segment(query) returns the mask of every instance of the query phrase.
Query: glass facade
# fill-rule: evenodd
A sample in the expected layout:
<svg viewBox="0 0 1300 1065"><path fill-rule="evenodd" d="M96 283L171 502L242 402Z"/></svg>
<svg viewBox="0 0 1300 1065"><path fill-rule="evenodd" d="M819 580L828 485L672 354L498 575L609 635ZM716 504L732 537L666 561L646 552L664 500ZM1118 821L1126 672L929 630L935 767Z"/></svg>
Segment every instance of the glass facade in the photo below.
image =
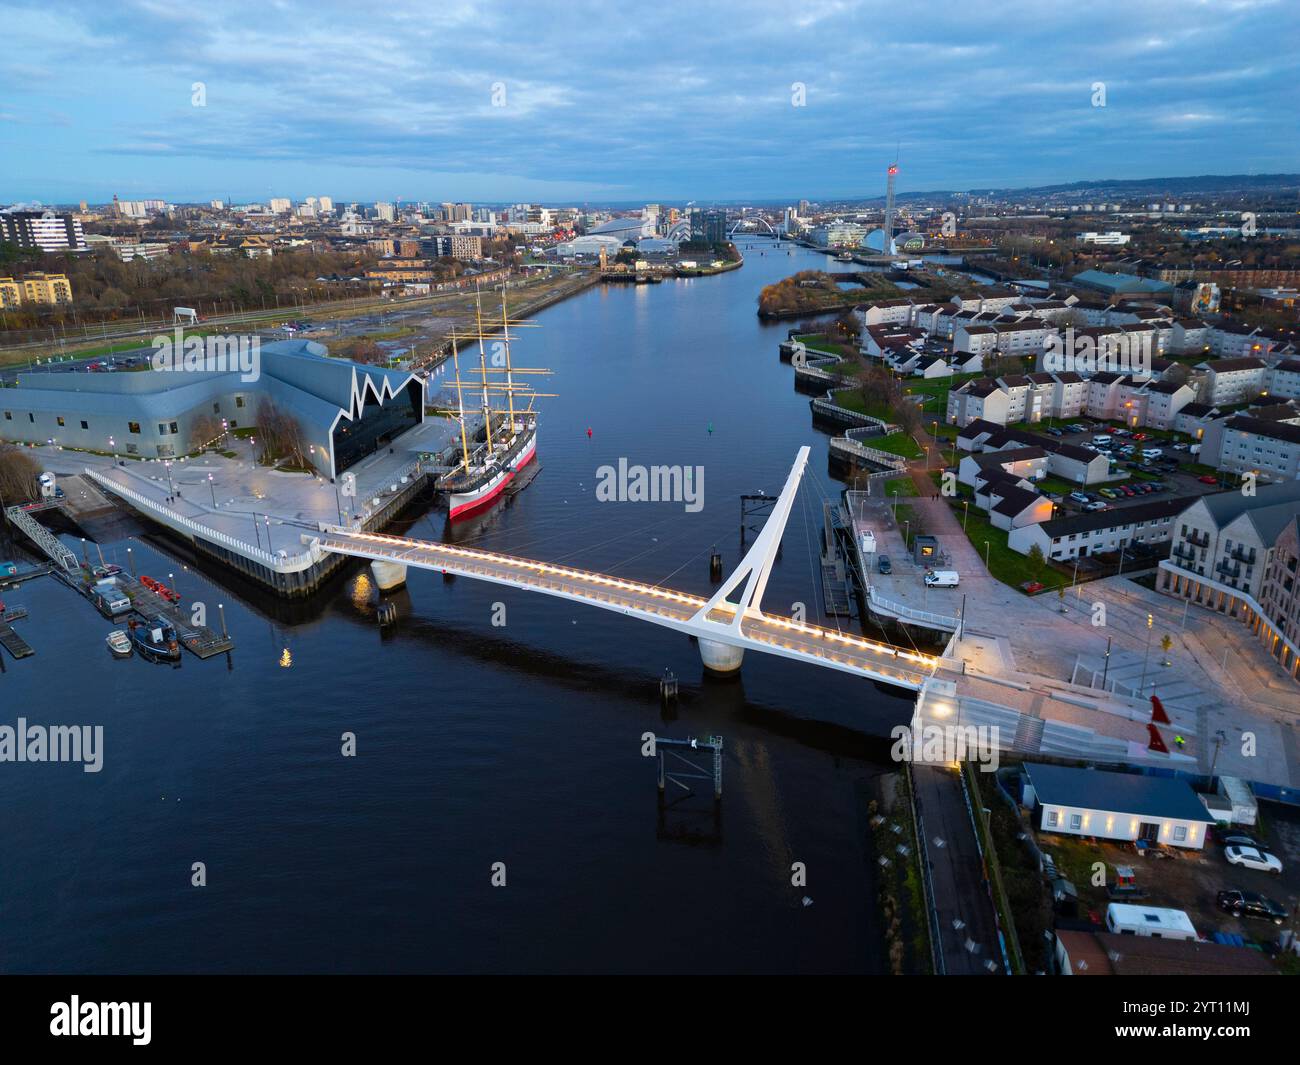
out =
<svg viewBox="0 0 1300 1065"><path fill-rule="evenodd" d="M333 433L333 445L336 475L343 472L364 458L389 445L392 439L421 422L421 390L418 382L410 382L402 393L394 397L385 405L381 405L372 395L368 396L360 418L355 421L340 420Z"/></svg>

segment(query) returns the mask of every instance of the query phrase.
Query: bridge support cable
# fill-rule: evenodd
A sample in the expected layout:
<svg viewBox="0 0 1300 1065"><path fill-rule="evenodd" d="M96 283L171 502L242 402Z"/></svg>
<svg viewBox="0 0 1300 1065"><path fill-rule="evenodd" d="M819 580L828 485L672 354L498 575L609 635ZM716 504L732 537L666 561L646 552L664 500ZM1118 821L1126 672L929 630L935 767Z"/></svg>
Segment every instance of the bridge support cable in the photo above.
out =
<svg viewBox="0 0 1300 1065"><path fill-rule="evenodd" d="M806 469L810 448L804 445L799 451L792 469L767 522L737 567L693 618L694 623L718 625L709 617L744 581L744 586L731 621L722 624L737 637L741 636L741 626L747 616L761 614L761 602L776 554L801 480Z"/></svg>

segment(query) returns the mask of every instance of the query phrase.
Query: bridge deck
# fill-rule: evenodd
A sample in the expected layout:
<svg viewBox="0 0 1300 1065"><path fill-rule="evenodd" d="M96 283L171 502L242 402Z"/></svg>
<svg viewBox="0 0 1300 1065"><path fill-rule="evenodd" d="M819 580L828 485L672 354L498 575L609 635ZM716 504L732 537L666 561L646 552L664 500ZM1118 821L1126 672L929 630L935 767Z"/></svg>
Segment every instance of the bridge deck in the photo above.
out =
<svg viewBox="0 0 1300 1065"><path fill-rule="evenodd" d="M707 600L694 595L585 570L459 546L378 534L332 531L316 537L324 550L471 577L579 601L701 636L691 625ZM722 603L709 614L709 621L719 624L718 632L704 632L705 637L841 670L917 690L933 672L938 662L934 657L849 634L766 613L748 615L741 623L739 640L720 627L734 618L735 607Z"/></svg>

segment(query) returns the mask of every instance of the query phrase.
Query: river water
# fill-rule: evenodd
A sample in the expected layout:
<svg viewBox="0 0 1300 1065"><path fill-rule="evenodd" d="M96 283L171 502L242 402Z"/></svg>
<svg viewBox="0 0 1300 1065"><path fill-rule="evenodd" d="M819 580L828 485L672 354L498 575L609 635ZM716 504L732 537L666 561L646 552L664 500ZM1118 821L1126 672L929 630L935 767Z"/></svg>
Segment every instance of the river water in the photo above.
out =
<svg viewBox="0 0 1300 1065"><path fill-rule="evenodd" d="M123 562L128 542L141 572L175 576L185 598L222 604L237 648L231 656L171 668L109 659L102 641L109 626L69 590L46 578L3 593L32 612L15 626L38 651L0 676L0 722L103 725L103 768L0 762L0 970L101 972L424 971L880 972L885 966L865 812L877 778L888 769L886 731L909 716L909 700L837 673L749 652L739 680L706 678L690 640L669 630L540 596L413 571L394 628L380 630L366 571L355 568L309 605L287 609L199 570L146 530L126 520L104 537L104 554ZM775 348L792 323L761 325L755 313L759 288L799 269L842 267L823 255L743 237L744 268L718 277L593 289L543 312L513 347L516 365L547 367L536 476L504 506L452 534L437 512L416 516L411 531L709 593L708 552L716 545L728 570L739 560L740 494L779 491L801 443L813 454L764 603L820 619L816 566L822 502L842 488L826 474L826 447ZM660 810L654 762L641 753L643 735L724 737L724 799L715 809L706 780ZM597 469L620 462L703 467L703 504L597 501ZM663 711L657 681L666 668L682 680L679 704ZM345 731L356 734L356 757L340 754ZM792 862L806 866L807 886L792 885ZM492 885L494 863L504 863L505 886ZM199 861L207 884L191 885Z"/></svg>

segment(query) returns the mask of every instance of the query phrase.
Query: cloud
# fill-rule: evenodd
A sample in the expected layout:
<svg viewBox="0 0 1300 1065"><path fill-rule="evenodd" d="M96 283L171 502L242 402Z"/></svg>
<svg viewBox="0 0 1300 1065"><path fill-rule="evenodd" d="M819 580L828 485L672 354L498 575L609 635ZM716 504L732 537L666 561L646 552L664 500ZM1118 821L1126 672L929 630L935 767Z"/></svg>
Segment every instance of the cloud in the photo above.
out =
<svg viewBox="0 0 1300 1065"><path fill-rule="evenodd" d="M723 2L666 0L651 11L583 0L522 5L504 0L454 0L434 6L400 0L367 10L350 3L243 0L181 9L161 0L126 0L109 8L94 0L71 0L57 7L0 0L11 61L0 72L6 154L23 161L0 178L0 197L46 196L54 173L80 176L90 198L166 179L157 195L180 199L246 191L248 196L331 191L290 186L305 174L350 174L352 199L391 195L390 179L420 198L481 198L483 188L542 187L572 199L606 188L653 200L879 193L880 173L901 144L901 188L1018 185L1115 174L1115 145L1123 145L1122 170L1135 176L1201 172L1206 158L1269 157L1277 169L1300 169L1293 126L1300 59L1285 43L1300 27L1294 5L1209 2L1192 9L1101 0L1084 10L1020 0L964 3L832 0ZM1107 107L1092 107L1093 83L1107 85ZM191 85L206 86L206 107L191 107ZM54 112L64 116L64 126L21 118ZM794 83L806 86L805 106L792 106Z"/></svg>

